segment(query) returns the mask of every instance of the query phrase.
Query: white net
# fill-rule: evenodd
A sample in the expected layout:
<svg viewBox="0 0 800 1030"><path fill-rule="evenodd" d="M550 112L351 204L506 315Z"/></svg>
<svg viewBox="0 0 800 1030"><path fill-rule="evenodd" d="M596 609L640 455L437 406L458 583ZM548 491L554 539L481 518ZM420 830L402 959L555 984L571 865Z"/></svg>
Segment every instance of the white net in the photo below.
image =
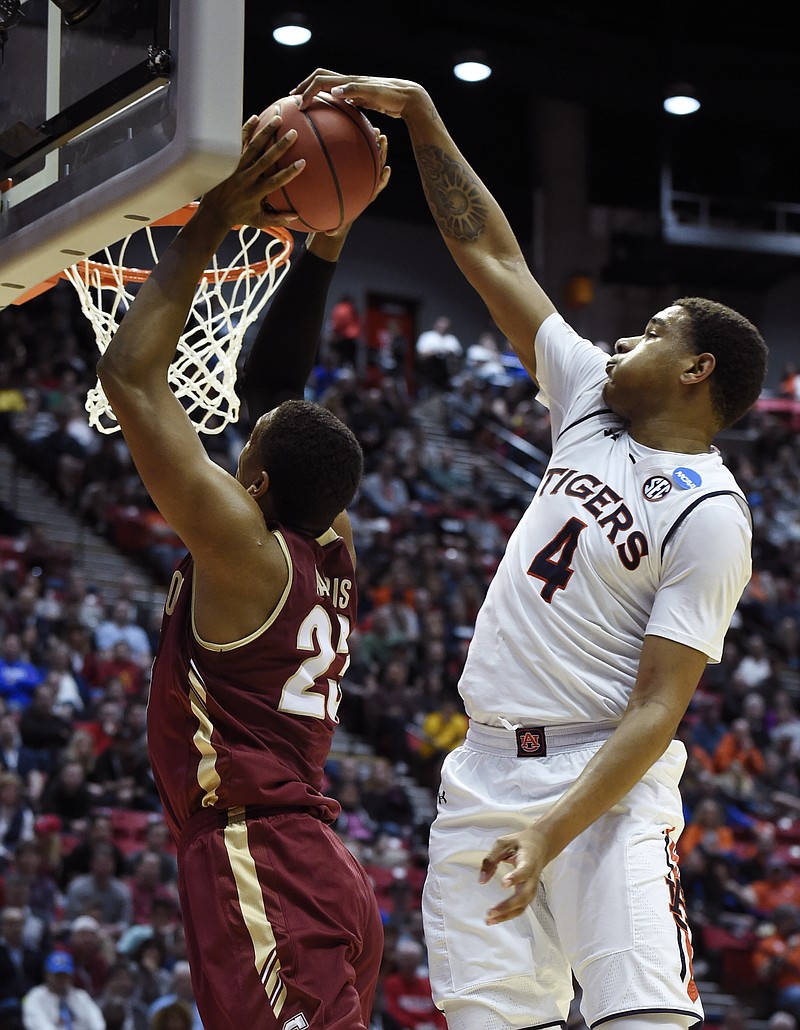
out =
<svg viewBox="0 0 800 1030"><path fill-rule="evenodd" d="M168 381L199 433L216 434L238 419L240 403L236 393L237 363L246 331L256 319L288 269L293 236L283 228L263 232L243 225L229 234L227 243L234 242L224 262L217 253L197 287L192 307L168 373ZM105 261L85 260L64 271L79 296L82 310L93 326L99 351L103 354L135 296L136 288L149 276L149 270L127 267L124 260L131 240L144 241L149 249L150 271L159 258L155 232L149 224L121 242L114 256L107 247L103 253ZM87 394L86 407L90 424L105 434L120 429L99 381Z"/></svg>

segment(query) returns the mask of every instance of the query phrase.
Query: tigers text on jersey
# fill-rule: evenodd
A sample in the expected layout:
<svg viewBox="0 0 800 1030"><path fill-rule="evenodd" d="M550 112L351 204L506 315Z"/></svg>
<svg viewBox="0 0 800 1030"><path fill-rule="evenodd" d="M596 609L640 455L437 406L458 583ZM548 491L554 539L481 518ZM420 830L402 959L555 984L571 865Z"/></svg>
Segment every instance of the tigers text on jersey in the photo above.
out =
<svg viewBox="0 0 800 1030"><path fill-rule="evenodd" d="M537 372L543 401L551 410L553 453L537 493L513 533L480 612L459 687L470 718L490 725L502 720L543 725L614 721L621 717L633 687L645 634L654 634L691 646L718 662L725 633L751 572L751 525L744 496L717 453L683 454L650 449L631 439L622 420L606 407L602 395L608 354L582 339L555 312L544 321L536 337Z"/></svg>
<svg viewBox="0 0 800 1030"><path fill-rule="evenodd" d="M315 540L280 526L275 532L286 558L290 578L280 603L258 631L235 643L220 645L201 641L193 624L193 561L189 555L179 565L168 592L148 705L148 742L153 772L171 830L176 837L190 816L208 806L221 809L252 805L307 810L329 822L339 814L339 803L320 793L341 697L340 683L349 663L348 636L356 616L355 572L345 542L332 531Z"/></svg>

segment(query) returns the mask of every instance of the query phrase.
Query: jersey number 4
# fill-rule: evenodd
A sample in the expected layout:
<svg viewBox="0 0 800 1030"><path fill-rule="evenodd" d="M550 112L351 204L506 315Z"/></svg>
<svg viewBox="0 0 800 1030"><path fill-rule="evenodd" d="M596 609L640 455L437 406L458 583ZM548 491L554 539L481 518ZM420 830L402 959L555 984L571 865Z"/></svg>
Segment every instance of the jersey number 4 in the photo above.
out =
<svg viewBox="0 0 800 1030"><path fill-rule="evenodd" d="M541 590L541 597L550 604L556 590L563 590L567 585L574 572L571 564L580 534L586 527L586 523L574 517L568 520L557 534L534 557L527 571L530 576L543 581L544 585Z"/></svg>
<svg viewBox="0 0 800 1030"><path fill-rule="evenodd" d="M348 639L350 629L349 620L342 615L337 615L337 639L334 644L334 627L326 610L320 606L315 606L309 613L299 627L296 643L298 651L310 653L284 685L279 705L280 711L323 720L327 714L334 722L338 722L337 712L341 699L340 681L350 662ZM339 655L345 658L337 678L329 678L328 673ZM326 686L323 694L319 691L324 681Z"/></svg>

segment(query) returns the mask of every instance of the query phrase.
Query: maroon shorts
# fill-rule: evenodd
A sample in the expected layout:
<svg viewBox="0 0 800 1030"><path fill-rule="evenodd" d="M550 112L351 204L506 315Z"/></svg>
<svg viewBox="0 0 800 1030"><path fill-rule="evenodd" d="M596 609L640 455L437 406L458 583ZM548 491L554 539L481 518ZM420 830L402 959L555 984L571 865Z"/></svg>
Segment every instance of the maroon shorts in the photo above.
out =
<svg viewBox="0 0 800 1030"><path fill-rule="evenodd" d="M366 874L329 826L303 811L264 814L263 810L232 809L228 813L209 810L196 814L183 829L178 851L180 900L194 992L202 1022L208 1030L303 1030L307 1027L329 1030L360 1030L368 1027L383 949L383 931L376 900Z"/></svg>

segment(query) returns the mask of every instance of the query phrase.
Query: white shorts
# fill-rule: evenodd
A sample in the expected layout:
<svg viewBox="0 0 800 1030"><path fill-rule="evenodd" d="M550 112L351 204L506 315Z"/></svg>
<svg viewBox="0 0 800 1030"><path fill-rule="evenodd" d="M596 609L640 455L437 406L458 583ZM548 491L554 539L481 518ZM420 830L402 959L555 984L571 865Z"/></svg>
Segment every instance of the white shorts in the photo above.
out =
<svg viewBox="0 0 800 1030"><path fill-rule="evenodd" d="M703 1019L703 1010L692 975L692 948L678 873L675 843L684 826L678 785L687 757L682 743L675 741L625 798L579 836L545 868L537 895L527 911L517 918L487 927L486 910L508 895L497 874L488 885L478 884L479 864L498 836L527 827L572 784L611 730L573 733L567 727L548 732L546 757L518 757L515 732L472 724L465 744L447 756L443 768L437 815L431 830L429 869L423 895L423 914L434 1000L447 1016L449 1030L510 1030L557 1025L566 1021L573 993L573 972L582 989L581 1012L590 1028L625 1013L673 1013L687 1027Z"/></svg>

